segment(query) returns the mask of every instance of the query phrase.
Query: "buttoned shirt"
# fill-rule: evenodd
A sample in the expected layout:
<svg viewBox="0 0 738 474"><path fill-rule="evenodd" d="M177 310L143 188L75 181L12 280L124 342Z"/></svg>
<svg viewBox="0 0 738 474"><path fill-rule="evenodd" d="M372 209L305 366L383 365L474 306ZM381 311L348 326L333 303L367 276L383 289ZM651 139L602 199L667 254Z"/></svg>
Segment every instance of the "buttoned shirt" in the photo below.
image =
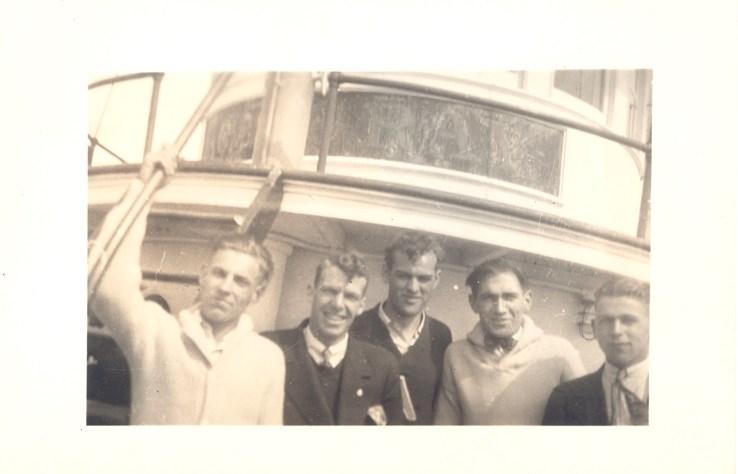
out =
<svg viewBox="0 0 738 474"><path fill-rule="evenodd" d="M387 328L393 342L401 354L405 354L418 340L425 324L425 316L424 312L421 312L420 324L417 329L409 339L406 339L402 331L391 318L387 315L383 309L383 305L379 305L378 315Z"/></svg>
<svg viewBox="0 0 738 474"><path fill-rule="evenodd" d="M622 384L629 390L638 397L640 401L647 402L649 393L648 386L648 359L633 365L624 369L620 369L606 361L602 378L605 395L608 417L611 423L615 425L631 425L631 418L624 396L620 390L612 390L618 378L620 378ZM612 399L614 395L619 397L617 400Z"/></svg>
<svg viewBox="0 0 738 474"><path fill-rule="evenodd" d="M327 362L329 362L331 367L337 367L341 362L345 356L348 342L348 334L344 335L343 339L331 346L327 346L315 337L309 324L303 330L305 337L308 352L317 365L325 364L326 358L324 354L327 348L328 352Z"/></svg>

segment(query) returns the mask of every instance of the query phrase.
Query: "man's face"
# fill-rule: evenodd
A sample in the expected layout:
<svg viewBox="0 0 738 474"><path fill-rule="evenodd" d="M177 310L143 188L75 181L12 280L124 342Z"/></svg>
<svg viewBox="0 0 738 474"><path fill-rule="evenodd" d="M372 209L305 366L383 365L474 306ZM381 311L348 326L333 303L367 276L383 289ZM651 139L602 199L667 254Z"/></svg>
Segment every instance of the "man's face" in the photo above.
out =
<svg viewBox="0 0 738 474"><path fill-rule="evenodd" d="M244 253L228 249L216 251L208 266L204 269L199 278L200 288L200 308L203 319L215 326L235 322L251 303L255 302L258 298L257 288L260 283L260 271L258 261L253 257Z"/></svg>
<svg viewBox="0 0 738 474"><path fill-rule="evenodd" d="M509 337L516 333L522 324L523 316L530 309L531 299L531 292L523 290L517 277L513 273L505 272L494 276L490 276L481 281L475 294L469 295L469 302L473 310L479 315L482 326L486 333L496 337Z"/></svg>
<svg viewBox="0 0 738 474"><path fill-rule="evenodd" d="M624 296L602 297L595 307L595 334L608 362L619 368L625 368L647 359L649 347L649 306L644 302L635 298Z"/></svg>
<svg viewBox="0 0 738 474"><path fill-rule="evenodd" d="M315 288L311 288L312 300L311 314L309 323L314 335L322 342L327 345L332 345L341 340L348 331L355 317L364 310L364 294L367 284L367 279L363 277L356 277L352 280L338 267L332 265L323 269Z"/></svg>
<svg viewBox="0 0 738 474"><path fill-rule="evenodd" d="M392 268L387 269L385 275L388 285L387 311L391 317L396 314L405 319L419 315L426 307L432 290L436 287L439 281L440 271L436 269L437 259L434 253L430 252L423 255L414 262L409 259L404 253L398 250L394 252L394 256Z"/></svg>

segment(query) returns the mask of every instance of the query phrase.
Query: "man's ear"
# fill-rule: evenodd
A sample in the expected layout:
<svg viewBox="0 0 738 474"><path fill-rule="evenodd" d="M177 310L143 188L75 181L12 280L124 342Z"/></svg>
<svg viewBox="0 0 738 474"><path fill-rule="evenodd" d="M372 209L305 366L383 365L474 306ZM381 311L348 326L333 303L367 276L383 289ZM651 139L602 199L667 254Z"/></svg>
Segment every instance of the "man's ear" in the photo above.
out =
<svg viewBox="0 0 738 474"><path fill-rule="evenodd" d="M525 311L526 313L531 310L532 304L532 294L531 290L526 290L524 294L525 307Z"/></svg>
<svg viewBox="0 0 738 474"><path fill-rule="evenodd" d="M198 278L198 284L202 287L205 278L209 269L208 265L204 264L200 266Z"/></svg>
<svg viewBox="0 0 738 474"><path fill-rule="evenodd" d="M384 283L389 284L389 277L390 269L388 268L386 263L384 263L382 267L381 275L384 282Z"/></svg>
<svg viewBox="0 0 738 474"><path fill-rule="evenodd" d="M440 277L441 271L442 270L438 269L435 272L434 281L432 285L432 289L435 289L438 285L440 281Z"/></svg>
<svg viewBox="0 0 738 474"><path fill-rule="evenodd" d="M477 313L475 306L475 299L473 293L469 293L468 296L468 301L471 308L474 312L475 313Z"/></svg>

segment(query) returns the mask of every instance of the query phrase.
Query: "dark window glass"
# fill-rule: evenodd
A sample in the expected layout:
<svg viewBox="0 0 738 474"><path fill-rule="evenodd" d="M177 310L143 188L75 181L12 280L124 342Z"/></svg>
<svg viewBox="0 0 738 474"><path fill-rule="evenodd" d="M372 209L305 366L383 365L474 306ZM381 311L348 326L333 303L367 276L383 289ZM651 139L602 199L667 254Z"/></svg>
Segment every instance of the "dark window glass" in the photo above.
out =
<svg viewBox="0 0 738 474"><path fill-rule="evenodd" d="M204 139L202 161L214 161L235 163L250 159L252 155L259 116L261 108L262 98L257 98L248 101L242 102L220 111L208 120Z"/></svg>
<svg viewBox="0 0 738 474"><path fill-rule="evenodd" d="M436 167L480 175L507 181L558 196L561 174L561 159L564 134L563 130L524 118L483 107L424 97L381 93L345 92L338 95L335 121L329 154L333 156L350 156L390 160ZM319 151L326 97L315 95L306 151L307 155L317 155Z"/></svg>

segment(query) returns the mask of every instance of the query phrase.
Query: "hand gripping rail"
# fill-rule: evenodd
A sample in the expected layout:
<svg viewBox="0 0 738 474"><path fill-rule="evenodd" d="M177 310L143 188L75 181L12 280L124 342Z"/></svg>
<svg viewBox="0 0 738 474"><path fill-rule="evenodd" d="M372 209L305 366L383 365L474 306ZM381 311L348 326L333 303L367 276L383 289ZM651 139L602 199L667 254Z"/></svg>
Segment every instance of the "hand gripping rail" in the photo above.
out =
<svg viewBox="0 0 738 474"><path fill-rule="evenodd" d="M157 190L163 185L164 173L161 169L156 169L152 175L124 213L117 224L117 231L111 235L105 242L96 242L88 247L88 302L91 300L110 261L135 220L140 214L145 205ZM182 130L172 148L174 153L178 155L195 129L226 85L232 74L226 73L217 76L208 92L203 98L198 107Z"/></svg>

